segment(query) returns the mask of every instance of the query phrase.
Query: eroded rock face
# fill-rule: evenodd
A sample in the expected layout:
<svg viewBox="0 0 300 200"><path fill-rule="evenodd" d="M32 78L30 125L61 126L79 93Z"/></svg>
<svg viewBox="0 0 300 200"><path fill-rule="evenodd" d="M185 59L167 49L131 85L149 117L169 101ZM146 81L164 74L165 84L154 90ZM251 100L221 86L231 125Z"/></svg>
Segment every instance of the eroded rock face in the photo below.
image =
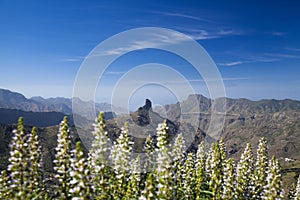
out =
<svg viewBox="0 0 300 200"><path fill-rule="evenodd" d="M146 110L151 110L152 108L152 102L148 99L146 99L145 102L145 104L142 108Z"/></svg>
<svg viewBox="0 0 300 200"><path fill-rule="evenodd" d="M141 107L135 112L131 113L131 117L134 122L138 125L141 126L145 126L151 123L151 120L149 116L149 111L152 111L152 102L148 99L145 100L145 105Z"/></svg>

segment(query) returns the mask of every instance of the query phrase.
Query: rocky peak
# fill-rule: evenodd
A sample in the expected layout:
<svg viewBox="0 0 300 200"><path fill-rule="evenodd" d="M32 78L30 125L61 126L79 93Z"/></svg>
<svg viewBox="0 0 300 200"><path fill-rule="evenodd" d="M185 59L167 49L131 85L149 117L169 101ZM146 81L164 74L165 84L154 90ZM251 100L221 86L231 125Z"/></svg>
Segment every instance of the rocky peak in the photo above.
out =
<svg viewBox="0 0 300 200"><path fill-rule="evenodd" d="M133 120L136 124L140 126L144 126L150 124L149 110L150 111L152 111L152 102L148 99L145 100L145 105L141 107L135 112L131 113L131 116Z"/></svg>
<svg viewBox="0 0 300 200"><path fill-rule="evenodd" d="M145 105L139 108L139 110L143 109L141 110L147 110L148 111L152 109L152 102L148 99L145 100Z"/></svg>

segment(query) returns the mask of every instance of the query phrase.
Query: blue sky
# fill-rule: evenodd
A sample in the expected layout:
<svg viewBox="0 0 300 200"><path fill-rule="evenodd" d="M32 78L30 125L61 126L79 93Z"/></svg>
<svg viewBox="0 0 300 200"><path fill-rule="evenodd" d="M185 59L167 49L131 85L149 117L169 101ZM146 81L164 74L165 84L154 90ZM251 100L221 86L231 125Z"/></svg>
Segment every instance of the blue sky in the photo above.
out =
<svg viewBox="0 0 300 200"><path fill-rule="evenodd" d="M84 59L94 47L104 40L116 34L133 28L148 27L160 27L172 29L188 35L201 44L215 62L223 78L227 96L235 98L243 97L255 100L270 98L282 99L287 98L300 100L300 1L295 1L204 1L143 1L79 1L75 0L63 1L56 0L48 1L34 1L0 0L0 87L23 93L27 97L35 96L52 97L60 96L71 97L77 72ZM121 58L109 68L99 85L98 100L103 102L110 99L102 93L110 90L119 78L132 67L146 63L155 62L174 67L189 80L202 79L197 77L188 65L176 57L157 50L148 50L140 52L133 52ZM193 81L193 86L197 92L209 96L204 83L200 81ZM147 92L150 96L160 91L164 93L161 88L151 88L156 92L150 92L150 87L135 93L141 100ZM174 97L163 99L157 99L157 103L161 105Z"/></svg>

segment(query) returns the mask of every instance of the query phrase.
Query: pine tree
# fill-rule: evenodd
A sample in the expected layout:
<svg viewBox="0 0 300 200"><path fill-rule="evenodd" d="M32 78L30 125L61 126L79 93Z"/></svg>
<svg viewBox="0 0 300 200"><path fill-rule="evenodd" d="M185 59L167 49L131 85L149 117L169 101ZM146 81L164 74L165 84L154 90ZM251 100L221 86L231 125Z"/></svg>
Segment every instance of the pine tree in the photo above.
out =
<svg viewBox="0 0 300 200"><path fill-rule="evenodd" d="M281 171L278 160L276 160L273 156L272 158L269 162L269 168L266 180L267 180L267 183L264 188L263 195L262 199L268 200L272 200L283 199L282 181L281 178Z"/></svg>
<svg viewBox="0 0 300 200"><path fill-rule="evenodd" d="M205 144L205 142L203 141L198 145L198 149L196 155L195 167L196 173L196 181L195 179L196 185L195 190L196 195L196 199L200 199L205 196L203 193L203 191L207 190L206 177L206 169L205 165L206 161Z"/></svg>
<svg viewBox="0 0 300 200"><path fill-rule="evenodd" d="M222 199L234 199L235 197L235 171L234 160L231 158L227 160L226 163L224 171L224 179L222 193Z"/></svg>
<svg viewBox="0 0 300 200"><path fill-rule="evenodd" d="M10 155L9 160L8 171L10 175L9 178L9 182L11 193L12 194L14 199L22 199L22 200L27 198L28 192L27 192L29 184L29 156L27 138L24 127L23 118L21 117L18 121L18 126L17 130L14 130L14 134L15 134L12 139L12 141L10 145Z"/></svg>
<svg viewBox="0 0 300 200"><path fill-rule="evenodd" d="M184 168L184 160L185 154L184 156L185 150L186 148L184 139L182 134L178 134L178 135L175 140L174 144L172 147L172 157L173 161L172 168L173 174L173 188L174 194L173 194L176 199L180 199L183 198L183 174L182 175Z"/></svg>
<svg viewBox="0 0 300 200"><path fill-rule="evenodd" d="M69 193L71 177L70 178L71 152L71 148L70 131L68 126L67 117L64 117L63 121L61 122L59 131L57 141L56 153L54 162L55 166L54 169L56 173L55 177L56 177L58 181L58 185L59 199L64 199L62 200L68 199L68 193Z"/></svg>
<svg viewBox="0 0 300 200"><path fill-rule="evenodd" d="M87 162L82 149L81 142L77 142L76 144L76 148L72 151L71 164L71 169L70 174L71 178L70 182L69 195L70 196L74 199L76 199L87 200L91 198L91 189L90 176Z"/></svg>
<svg viewBox="0 0 300 200"><path fill-rule="evenodd" d="M91 150L90 151L88 161L89 159L89 167L91 174L92 183L93 191L98 199L107 199L109 194L108 186L109 182L109 178L110 170L108 160L110 152L109 143L110 145L110 140L107 135L106 124L104 118L104 113L100 112L99 116L96 120L93 133L94 137Z"/></svg>
<svg viewBox="0 0 300 200"><path fill-rule="evenodd" d="M171 159L169 153L169 149L167 145L167 139L169 131L169 129L166 120L163 123L158 125L157 132L157 150L156 148L157 156L157 168L156 172L157 180L157 188L158 186L157 195L158 199L166 200L168 199L172 199L172 182L171 163Z"/></svg>
<svg viewBox="0 0 300 200"><path fill-rule="evenodd" d="M251 145L248 143L243 153L237 166L236 188L236 198L239 199L252 199L253 197L253 185L254 187L253 178L253 173L254 169L253 167L254 163L253 154L251 149Z"/></svg>
<svg viewBox="0 0 300 200"><path fill-rule="evenodd" d="M195 188L196 184L195 179L195 162L194 155L193 153L189 153L185 162L184 166L183 181L183 185L182 187L184 195L184 199L195 199Z"/></svg>
<svg viewBox="0 0 300 200"><path fill-rule="evenodd" d="M115 199L119 199L124 198L127 188L128 176L130 168L130 164L129 162L131 154L132 147L132 143L129 134L128 123L125 123L125 125L120 135L112 148L111 153L111 157L113 168L115 175L111 177L113 178L113 179L111 184L113 193L113 198Z"/></svg>
<svg viewBox="0 0 300 200"><path fill-rule="evenodd" d="M257 199L261 199L263 194L263 190L264 188L267 184L267 180L268 162L268 156L267 143L264 137L259 140L259 143L257 151L257 156L254 173L254 180L255 186L254 197Z"/></svg>

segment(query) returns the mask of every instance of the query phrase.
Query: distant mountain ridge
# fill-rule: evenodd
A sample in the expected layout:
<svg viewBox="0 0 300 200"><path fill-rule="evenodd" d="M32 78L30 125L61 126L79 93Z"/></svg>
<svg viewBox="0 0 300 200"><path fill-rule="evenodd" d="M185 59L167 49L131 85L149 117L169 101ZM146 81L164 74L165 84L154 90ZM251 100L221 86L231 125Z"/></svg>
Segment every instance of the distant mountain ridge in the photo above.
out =
<svg viewBox="0 0 300 200"><path fill-rule="evenodd" d="M254 101L247 99L243 98L235 99L229 98L225 98L226 103L226 107L225 109L227 114L241 114L239 115L246 114L271 113L278 112L295 110L300 111L300 101L288 99L280 100L274 100L276 99ZM159 114L163 115L167 114L168 118L176 121L181 115L180 111L180 107L184 107L186 112L192 113L193 112L199 111L202 113L210 113L211 111L213 101L218 101L223 98L214 100L207 98L200 94L192 94L185 100L181 102L177 102L176 104L170 104L163 106L155 107L154 111L159 113Z"/></svg>
<svg viewBox="0 0 300 200"><path fill-rule="evenodd" d="M264 137L270 142L269 150L272 155L300 160L300 101L288 99L280 100L270 99L272 100L265 100L253 101L246 99L236 99L226 98L226 111L224 127L220 136L224 138L227 145L228 152L234 157L238 157L242 151L247 142L254 144L257 144L259 138ZM206 134L211 121L212 112L211 111L213 102L218 100L212 100L203 96L204 95L195 94L189 96L186 100L177 103L154 108L153 110L159 114L171 120L175 123L180 121L181 113L181 107L184 106L185 112L192 113L187 120L192 122L196 120L199 124L199 129Z"/></svg>
<svg viewBox="0 0 300 200"><path fill-rule="evenodd" d="M15 109L24 111L41 112L60 112L69 115L73 114L72 109L72 99L60 97L54 98L47 98L47 99L40 97L33 97L28 99L23 95L19 93L4 89L0 89L0 108ZM99 113L100 111L107 112L112 111L112 104L104 103L96 103L89 101L83 101L79 98L75 98L74 101L75 104L80 105L79 108L80 108L79 113L74 113L80 115L90 120L94 120L94 113L86 112L95 106L96 112ZM124 109L120 108L114 108L113 110L117 110L124 113Z"/></svg>

